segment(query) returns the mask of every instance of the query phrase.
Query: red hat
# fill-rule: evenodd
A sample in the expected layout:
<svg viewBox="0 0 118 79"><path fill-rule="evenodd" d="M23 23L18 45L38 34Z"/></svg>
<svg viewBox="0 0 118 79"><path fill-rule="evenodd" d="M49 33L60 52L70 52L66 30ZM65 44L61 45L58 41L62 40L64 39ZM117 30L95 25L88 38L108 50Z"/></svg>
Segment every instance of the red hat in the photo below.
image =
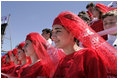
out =
<svg viewBox="0 0 118 79"><path fill-rule="evenodd" d="M97 7L99 8L101 12L105 13L112 10L117 9L115 8L109 7L100 3L97 3L96 6Z"/></svg>

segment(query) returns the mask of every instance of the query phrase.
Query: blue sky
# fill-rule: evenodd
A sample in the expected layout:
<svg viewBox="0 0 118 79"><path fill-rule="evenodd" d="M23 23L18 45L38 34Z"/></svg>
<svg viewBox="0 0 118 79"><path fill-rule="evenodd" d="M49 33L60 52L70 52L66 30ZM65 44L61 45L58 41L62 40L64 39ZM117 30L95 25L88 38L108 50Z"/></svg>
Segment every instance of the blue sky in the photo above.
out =
<svg viewBox="0 0 118 79"><path fill-rule="evenodd" d="M83 11L87 11L86 9L86 5L92 1L1 1L1 16L8 16L8 14L11 14L8 27L7 26L6 33L5 37L9 37L9 27L11 27L11 31L12 45L12 49L16 47L15 46L19 44L20 42L25 41L26 35L32 32L35 32L42 33L42 29L46 28L50 28L51 30L52 26L51 28L54 19L60 12L65 11L70 11L76 14L83 10ZM10 45L10 41L6 39L4 39L4 42L2 50L7 50L5 51L11 50ZM110 1L93 1L91 2L97 3L101 3L107 5L112 2Z"/></svg>

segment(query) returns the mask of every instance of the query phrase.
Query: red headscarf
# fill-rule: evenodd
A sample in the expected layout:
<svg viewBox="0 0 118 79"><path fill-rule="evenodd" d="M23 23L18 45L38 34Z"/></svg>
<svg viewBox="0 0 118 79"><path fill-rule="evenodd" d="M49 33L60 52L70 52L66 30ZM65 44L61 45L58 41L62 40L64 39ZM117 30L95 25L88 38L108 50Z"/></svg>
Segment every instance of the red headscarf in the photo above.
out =
<svg viewBox="0 0 118 79"><path fill-rule="evenodd" d="M22 42L18 45L18 49L22 49L24 47L25 43L26 42Z"/></svg>
<svg viewBox="0 0 118 79"><path fill-rule="evenodd" d="M5 55L1 57L1 67L4 67L6 63L6 62L5 58L6 60L6 55Z"/></svg>
<svg viewBox="0 0 118 79"><path fill-rule="evenodd" d="M14 48L12 53L16 56L17 52L18 54L17 48Z"/></svg>
<svg viewBox="0 0 118 79"><path fill-rule="evenodd" d="M12 53L15 55L18 61L18 64L21 65L21 61L19 60L17 55L18 51L18 48L14 48Z"/></svg>
<svg viewBox="0 0 118 79"><path fill-rule="evenodd" d="M9 55L9 63L13 63L11 61L11 55L12 51L7 51L9 52L5 55Z"/></svg>
<svg viewBox="0 0 118 79"><path fill-rule="evenodd" d="M98 8L99 8L101 12L105 13L112 10L117 9L115 8L109 7L102 4L101 3L97 3L96 6Z"/></svg>
<svg viewBox="0 0 118 79"><path fill-rule="evenodd" d="M117 53L116 49L115 49L102 38L93 30L92 30L90 26L89 26L80 18L75 14L71 12L67 11L60 13L56 18L54 21L53 25L57 24L59 25L63 25L66 29L68 31L76 38L86 46L86 47L91 48L97 52L98 54L102 59L103 61L104 59L104 63L106 66L107 74L113 74L117 75Z"/></svg>
<svg viewBox="0 0 118 79"><path fill-rule="evenodd" d="M25 42L21 42L18 46L19 47L17 48L22 50L25 44ZM31 58L30 57L26 57L26 62L27 64L31 64ZM24 51L24 53L25 53L25 52Z"/></svg>
<svg viewBox="0 0 118 79"><path fill-rule="evenodd" d="M55 70L56 66L59 61L63 56L59 55L59 54L53 46L48 43L49 42L44 39L46 38L44 38L38 33L31 33L27 35L26 40L31 40L36 53L38 57L44 65L46 65L47 68L46 69L47 73L51 75L53 75L49 73L53 73Z"/></svg>
<svg viewBox="0 0 118 79"><path fill-rule="evenodd" d="M14 66L14 62L11 61L11 55L12 51L7 51L9 52L5 55L9 55L9 63L5 63L7 64L5 66L1 68L1 72L3 73L7 73L9 69L13 67Z"/></svg>
<svg viewBox="0 0 118 79"><path fill-rule="evenodd" d="M16 48L14 48L12 52L16 57L18 60L17 52L18 54L18 49Z"/></svg>

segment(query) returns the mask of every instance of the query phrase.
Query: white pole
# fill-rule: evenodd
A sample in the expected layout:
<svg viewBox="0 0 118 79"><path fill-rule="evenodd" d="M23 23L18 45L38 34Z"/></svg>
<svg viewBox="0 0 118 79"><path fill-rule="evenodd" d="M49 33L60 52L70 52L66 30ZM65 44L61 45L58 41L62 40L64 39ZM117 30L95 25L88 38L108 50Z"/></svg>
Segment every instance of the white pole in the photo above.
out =
<svg viewBox="0 0 118 79"><path fill-rule="evenodd" d="M10 45L12 51L12 45L11 34L11 29L10 24L9 26L9 30L10 40ZM7 24L9 24L9 18L10 18L11 15L9 13Z"/></svg>

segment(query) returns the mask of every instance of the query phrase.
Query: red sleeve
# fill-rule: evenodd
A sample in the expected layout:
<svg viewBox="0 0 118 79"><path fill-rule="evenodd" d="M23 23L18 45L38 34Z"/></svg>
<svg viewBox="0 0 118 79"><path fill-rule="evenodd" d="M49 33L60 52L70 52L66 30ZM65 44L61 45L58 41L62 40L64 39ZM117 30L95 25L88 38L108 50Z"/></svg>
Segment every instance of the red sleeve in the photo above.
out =
<svg viewBox="0 0 118 79"><path fill-rule="evenodd" d="M102 61L101 58L96 54L98 53L93 52L95 51L89 50L88 53L87 52L85 57L87 57L85 61L86 61L85 65L86 63L85 68L86 66L85 70L85 74L86 73L88 78L102 78L106 77L106 72L105 67L103 63L103 59Z"/></svg>
<svg viewBox="0 0 118 79"><path fill-rule="evenodd" d="M97 20L99 21L95 21L90 27L96 32L99 32L104 30L103 25L103 21L101 20ZM107 35L103 35L105 36L101 36L106 40L107 40Z"/></svg>

